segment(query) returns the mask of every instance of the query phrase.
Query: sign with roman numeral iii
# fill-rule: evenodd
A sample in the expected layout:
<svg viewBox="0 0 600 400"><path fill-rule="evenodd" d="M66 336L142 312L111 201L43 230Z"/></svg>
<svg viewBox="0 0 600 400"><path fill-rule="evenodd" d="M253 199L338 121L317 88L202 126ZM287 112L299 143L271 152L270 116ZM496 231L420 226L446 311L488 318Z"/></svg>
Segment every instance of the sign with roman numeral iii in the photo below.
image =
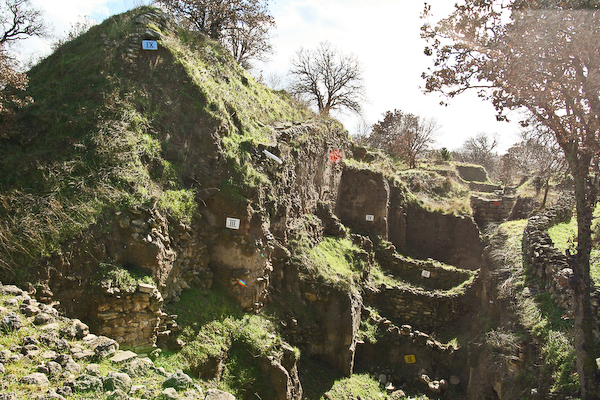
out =
<svg viewBox="0 0 600 400"><path fill-rule="evenodd" d="M226 220L226 227L230 229L234 229L236 230L240 228L240 219L233 218L229 218L229 216Z"/></svg>

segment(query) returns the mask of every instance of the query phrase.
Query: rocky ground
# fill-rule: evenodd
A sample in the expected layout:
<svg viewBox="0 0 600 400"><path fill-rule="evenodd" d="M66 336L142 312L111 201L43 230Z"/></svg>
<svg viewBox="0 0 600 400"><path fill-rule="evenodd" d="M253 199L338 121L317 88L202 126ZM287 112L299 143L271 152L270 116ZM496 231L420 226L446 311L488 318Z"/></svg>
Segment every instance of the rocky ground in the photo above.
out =
<svg viewBox="0 0 600 400"><path fill-rule="evenodd" d="M157 354L158 350L147 357L128 351L121 351L117 342L110 338L91 334L87 325L78 320L64 317L51 305L40 303L16 286L0 284L0 374L2 378L0 385L0 400L33 399L95 398L118 399L183 399L232 400L235 396L217 389L203 390L193 379L180 370L169 373L162 367L157 366L152 360Z"/></svg>

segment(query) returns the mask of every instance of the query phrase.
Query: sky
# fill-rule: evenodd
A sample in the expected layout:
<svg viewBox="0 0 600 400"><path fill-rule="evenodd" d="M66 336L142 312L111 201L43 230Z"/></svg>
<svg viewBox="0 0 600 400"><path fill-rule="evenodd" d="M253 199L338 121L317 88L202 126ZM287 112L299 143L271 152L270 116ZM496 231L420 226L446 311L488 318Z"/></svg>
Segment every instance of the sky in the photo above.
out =
<svg viewBox="0 0 600 400"><path fill-rule="evenodd" d="M421 88L424 84L420 74L432 65L432 59L424 55L425 42L419 36L421 25L425 22L420 17L424 2L419 0L271 0L270 9L277 25L273 32L272 43L275 51L267 63L256 64L252 75L261 76L268 84L275 75L284 80L295 52L302 47L309 49L316 48L321 41L329 41L342 53L356 55L362 64L368 102L364 105L362 118L348 113L334 114L352 135L356 132L360 118L371 124L382 119L383 113L397 109L429 118L435 118L441 127L437 139L436 147L446 147L451 150L460 147L465 140L480 133L496 134L500 144L499 151L504 151L518 140L519 127L516 122L518 115L513 115L515 122L496 122L493 106L472 93L465 93L449 101L450 105L445 107L438 105L442 99L438 94L424 94ZM99 22L112 15L152 1L150 0L32 0L33 4L45 11L46 20L52 25L55 36L63 36L73 24L85 17ZM41 56L49 53L52 40L33 38L23 45L24 51ZM435 18L442 18L451 12L455 1L445 0L428 0Z"/></svg>

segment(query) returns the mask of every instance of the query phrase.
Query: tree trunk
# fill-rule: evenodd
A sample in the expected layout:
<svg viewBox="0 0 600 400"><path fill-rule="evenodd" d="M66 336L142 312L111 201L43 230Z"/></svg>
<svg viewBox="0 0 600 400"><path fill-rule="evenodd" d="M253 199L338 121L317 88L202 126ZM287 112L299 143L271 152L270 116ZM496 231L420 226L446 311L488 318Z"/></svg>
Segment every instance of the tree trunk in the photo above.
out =
<svg viewBox="0 0 600 400"><path fill-rule="evenodd" d="M569 258L574 274L571 284L574 291L574 311L573 342L577 357L577 367L582 399L599 399L600 395L595 377L597 369L595 354L593 328L594 322L590 300L591 281L590 276L591 228L592 215L595 203L595 192L589 185L589 179L588 168L581 168L581 159L577 168L570 168L574 174L578 233L577 253Z"/></svg>
<svg viewBox="0 0 600 400"><path fill-rule="evenodd" d="M541 204L540 209L544 209L546 205L548 193L549 193L549 184L550 178L546 178L544 194L543 199Z"/></svg>

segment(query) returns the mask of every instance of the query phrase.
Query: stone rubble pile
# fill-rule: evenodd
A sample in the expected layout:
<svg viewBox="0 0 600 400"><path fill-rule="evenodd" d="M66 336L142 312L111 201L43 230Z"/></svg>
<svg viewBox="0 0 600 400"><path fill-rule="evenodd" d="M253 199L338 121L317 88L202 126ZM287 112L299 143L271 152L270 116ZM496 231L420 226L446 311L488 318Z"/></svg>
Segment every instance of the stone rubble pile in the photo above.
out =
<svg viewBox="0 0 600 400"><path fill-rule="evenodd" d="M120 350L118 342L108 337L91 334L87 325L78 320L64 317L51 305L39 303L26 292L13 285L0 284L0 294L4 299L0 305L0 336L14 335L16 341L7 348L0 344L0 400L24 399L23 395L40 400L63 399L76 395L87 394L106 399L180 399L235 400L234 395L215 389L203 390L192 378L179 369L170 375L161 367L157 367L151 359L133 352ZM162 383L159 388L148 385L149 379ZM28 332L25 336L20 332Z"/></svg>

